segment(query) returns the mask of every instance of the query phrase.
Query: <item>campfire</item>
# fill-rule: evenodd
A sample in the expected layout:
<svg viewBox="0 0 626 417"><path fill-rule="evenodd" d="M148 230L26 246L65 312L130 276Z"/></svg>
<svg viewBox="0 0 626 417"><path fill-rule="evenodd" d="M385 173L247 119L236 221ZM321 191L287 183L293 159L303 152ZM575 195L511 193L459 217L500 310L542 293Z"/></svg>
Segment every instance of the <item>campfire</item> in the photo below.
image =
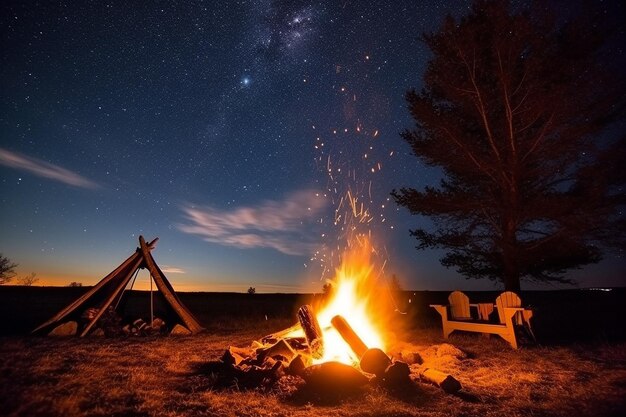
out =
<svg viewBox="0 0 626 417"><path fill-rule="evenodd" d="M419 354L415 353L401 358L394 358L386 353L391 332L387 323L394 311L390 307L388 290L374 269L372 257L375 253L368 235L356 236L344 254L341 265L337 270L329 297L320 306L302 305L297 312L297 324L252 342L251 346L246 348L228 347L219 364L218 374L224 386L235 385L240 389L251 389L273 387L282 377L303 379L307 387L322 394L335 394L356 390L369 383L391 386L413 383L412 376L434 383L451 393L461 389L460 383L452 377L423 365Z"/></svg>
<svg viewBox="0 0 626 417"><path fill-rule="evenodd" d="M310 342L309 338L315 337L315 346L311 349L313 364L335 361L349 365L358 365L363 345L384 350L384 321L386 304L380 292L383 288L374 275L371 259L373 250L370 240L367 236L358 236L351 248L346 251L341 265L333 281L329 301L315 312L305 306L298 311L299 328L286 334L285 338L303 336ZM307 318L309 310L311 314L311 324ZM374 302L376 295L378 300Z"/></svg>

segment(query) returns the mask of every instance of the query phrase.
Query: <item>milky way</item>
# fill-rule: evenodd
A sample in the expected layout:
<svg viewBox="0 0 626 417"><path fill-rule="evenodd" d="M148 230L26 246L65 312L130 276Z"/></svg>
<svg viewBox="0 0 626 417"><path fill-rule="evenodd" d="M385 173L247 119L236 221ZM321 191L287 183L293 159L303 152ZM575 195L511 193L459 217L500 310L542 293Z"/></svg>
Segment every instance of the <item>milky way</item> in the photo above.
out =
<svg viewBox="0 0 626 417"><path fill-rule="evenodd" d="M342 186L352 183L372 210L380 243L388 251L388 272L395 273L408 288L482 288L490 284L467 281L437 264L438 253L415 251L408 229L425 220L412 217L388 204L389 191L407 185L419 187L435 184L440 174L419 164L397 134L412 125L404 100L406 90L423 86L421 76L430 56L419 36L439 28L446 14L460 16L468 12L470 1L331 1L327 2L258 0L231 2L3 2L1 17L2 36L0 124L0 252L19 263L18 273L36 272L43 283L96 282L135 247L138 234L161 238L154 257L176 274L176 284L181 289L245 290L251 285L262 291L312 291L321 289L320 270L310 259L319 247L332 247L337 231L332 225Z"/></svg>

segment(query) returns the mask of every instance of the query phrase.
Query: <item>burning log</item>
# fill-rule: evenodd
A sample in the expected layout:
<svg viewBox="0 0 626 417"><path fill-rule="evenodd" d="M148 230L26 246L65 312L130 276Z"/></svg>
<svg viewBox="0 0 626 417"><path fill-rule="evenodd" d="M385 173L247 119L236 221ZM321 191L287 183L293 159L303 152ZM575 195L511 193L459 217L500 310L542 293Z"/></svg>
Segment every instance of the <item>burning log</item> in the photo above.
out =
<svg viewBox="0 0 626 417"><path fill-rule="evenodd" d="M267 344L276 343L278 340L283 338L290 333L291 333L300 329L300 324L296 323L288 328L271 334L263 337L261 340L262 343Z"/></svg>
<svg viewBox="0 0 626 417"><path fill-rule="evenodd" d="M452 376L448 374L442 372L431 368L426 368L420 372L420 377L425 380L438 386L446 392L449 393L456 393L462 389L461 383Z"/></svg>
<svg viewBox="0 0 626 417"><path fill-rule="evenodd" d="M310 305L303 305L298 311L297 316L300 324L304 332L312 357L319 359L323 358L324 350L323 333L316 317Z"/></svg>
<svg viewBox="0 0 626 417"><path fill-rule="evenodd" d="M363 356L368 349L367 345L360 338L345 319L339 315L335 315L331 320L331 325L335 328L350 347L352 349L359 359Z"/></svg>
<svg viewBox="0 0 626 417"><path fill-rule="evenodd" d="M360 366L363 371L379 376L383 375L388 366L391 365L391 360L383 351L378 348L373 348L369 349L365 343L360 338L345 319L342 316L338 315L331 319L331 323L354 352L360 360Z"/></svg>
<svg viewBox="0 0 626 417"><path fill-rule="evenodd" d="M360 360L360 366L363 371L374 374L380 376L384 374L387 368L391 365L391 361L387 355L379 348L371 348L366 351L363 355Z"/></svg>

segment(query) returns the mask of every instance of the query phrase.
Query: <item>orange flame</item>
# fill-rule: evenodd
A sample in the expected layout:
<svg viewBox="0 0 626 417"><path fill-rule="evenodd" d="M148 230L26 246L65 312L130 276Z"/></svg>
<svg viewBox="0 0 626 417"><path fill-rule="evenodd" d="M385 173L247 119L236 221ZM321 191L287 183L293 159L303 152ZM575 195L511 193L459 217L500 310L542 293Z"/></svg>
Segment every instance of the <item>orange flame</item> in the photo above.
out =
<svg viewBox="0 0 626 417"><path fill-rule="evenodd" d="M373 259L375 252L368 236L364 235L358 235L350 241L350 245L344 253L340 267L336 271L336 275L333 280L333 289L329 300L323 307L318 309L317 318L322 329L324 340L324 354L322 358L314 361L315 364L330 361L337 361L351 365L358 364L359 359L339 334L331 325L331 319L337 315L343 316L366 345L370 348L376 347L385 350L385 344L382 319L386 310L384 306L385 294L376 275Z"/></svg>

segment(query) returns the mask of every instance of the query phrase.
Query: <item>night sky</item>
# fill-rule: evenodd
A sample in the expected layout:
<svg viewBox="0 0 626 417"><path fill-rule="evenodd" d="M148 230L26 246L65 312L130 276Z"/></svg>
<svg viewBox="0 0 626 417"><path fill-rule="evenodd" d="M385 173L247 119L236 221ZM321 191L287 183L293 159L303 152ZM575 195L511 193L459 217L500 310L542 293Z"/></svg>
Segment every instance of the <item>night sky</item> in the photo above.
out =
<svg viewBox="0 0 626 417"><path fill-rule="evenodd" d="M160 240L153 255L177 290L244 291L251 285L259 292L320 292L342 234L333 221L340 198L349 188L371 211L373 220L368 227L386 261L386 274L396 274L406 289L494 289L492 282L468 280L438 264L439 252L418 252L408 230L424 221L398 209L388 194L394 187L436 185L438 172L420 165L398 133L412 124L403 96L410 87L420 88L429 53L419 35L437 30L446 14L462 15L468 12L470 1L258 1L75 2L3 3L1 16L2 46L0 72L0 252L18 264L19 276L34 272L42 285L94 284L134 251L139 234ZM580 279L581 286L618 285L625 261L609 254L603 263L569 275Z"/></svg>

